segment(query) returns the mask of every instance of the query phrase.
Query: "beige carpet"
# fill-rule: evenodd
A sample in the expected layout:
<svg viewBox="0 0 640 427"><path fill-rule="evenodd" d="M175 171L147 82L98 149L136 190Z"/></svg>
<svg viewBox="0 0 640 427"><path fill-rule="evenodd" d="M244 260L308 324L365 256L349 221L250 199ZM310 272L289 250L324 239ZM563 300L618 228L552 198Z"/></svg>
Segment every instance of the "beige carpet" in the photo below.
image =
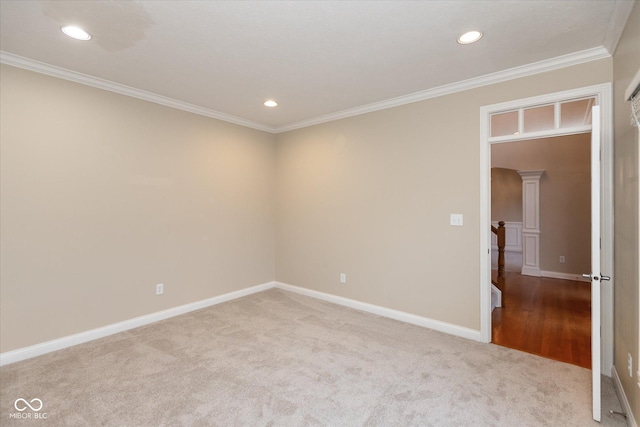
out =
<svg viewBox="0 0 640 427"><path fill-rule="evenodd" d="M1 368L0 425L129 426L299 426L306 425L345 426L598 426L591 420L590 370L489 344L482 344L274 289L44 356ZM10 418L17 398L41 399L46 419L17 420ZM621 410L608 377L603 382L603 425L625 425L622 418L608 415L608 409Z"/></svg>

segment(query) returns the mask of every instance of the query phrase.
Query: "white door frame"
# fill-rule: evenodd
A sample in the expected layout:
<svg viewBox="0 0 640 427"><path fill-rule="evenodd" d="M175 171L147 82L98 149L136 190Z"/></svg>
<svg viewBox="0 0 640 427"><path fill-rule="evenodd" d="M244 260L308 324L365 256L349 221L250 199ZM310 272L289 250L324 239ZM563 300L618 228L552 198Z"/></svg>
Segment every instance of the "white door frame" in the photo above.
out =
<svg viewBox="0 0 640 427"><path fill-rule="evenodd" d="M613 363L613 289L615 279L613 273L613 128L612 83L606 83L597 85L485 106L480 109L480 250L481 295L480 302L481 328L480 332L482 341L487 343L491 341L491 237L490 233L491 217L491 184L490 180L491 166L490 117L492 113L586 97L596 97L596 105L601 105L601 138L602 150L601 187L601 226L602 240L601 244L602 256L601 262L602 274L611 276L611 281L603 283L601 297L602 331L601 338L602 358L601 368L603 374L610 376ZM542 137L556 136L576 133L575 129L571 130L556 129L552 131L547 131L521 135L514 135L501 139L512 141L534 139Z"/></svg>
<svg viewBox="0 0 640 427"><path fill-rule="evenodd" d="M591 167L591 241L591 270L588 276L591 281L591 339L592 361L592 412L594 421L601 421L601 376L602 366L601 359L602 355L601 348L601 311L602 281L600 276L606 276L597 272L602 271L601 264L602 257L599 240L601 239L600 225L601 197L601 180L600 175L602 167L600 157L601 153L600 128L600 106L595 105L592 109L592 120L593 126L591 136L591 157L590 161Z"/></svg>

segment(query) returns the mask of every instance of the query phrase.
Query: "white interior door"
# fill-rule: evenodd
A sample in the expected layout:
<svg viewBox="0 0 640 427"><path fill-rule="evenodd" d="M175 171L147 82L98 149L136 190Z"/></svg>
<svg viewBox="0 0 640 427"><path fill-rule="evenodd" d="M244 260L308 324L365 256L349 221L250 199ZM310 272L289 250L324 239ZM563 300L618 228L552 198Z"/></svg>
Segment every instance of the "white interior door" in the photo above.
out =
<svg viewBox="0 0 640 427"><path fill-rule="evenodd" d="M512 111L523 111L527 108L543 105L557 104L577 99L595 97L599 106L592 111L592 137L593 137L591 162L592 182L592 261L591 272L585 276L590 278L592 285L592 360L593 418L599 421L601 417L601 400L600 379L602 371L609 376L613 357L613 298L611 286L602 286L601 281L609 279L602 275L601 267L605 268L605 275L613 270L613 235L612 170L613 166L612 153L612 88L610 83L604 84L485 106L480 108L481 148L480 162L481 196L480 220L488 226L481 228L480 265L482 279L481 284L481 337L484 342L491 342L491 264L490 253L491 241L489 227L491 215L491 183L490 179L491 157L490 144L584 132L588 130L583 127L555 129L542 132L523 132L523 127L519 120L518 125L521 131L516 135L493 135L491 129L492 115ZM518 113L518 119L524 118L524 114ZM601 239L601 226L604 234ZM602 148L602 166L600 160Z"/></svg>
<svg viewBox="0 0 640 427"><path fill-rule="evenodd" d="M592 328L591 332L592 368L592 385L593 419L597 421L601 421L601 280L608 280L608 276L602 276L601 271L600 254L601 250L600 217L600 194L601 182L600 178L601 162L600 134L601 136L600 106L594 106L592 110L591 166L591 273L584 275L591 278L591 314Z"/></svg>

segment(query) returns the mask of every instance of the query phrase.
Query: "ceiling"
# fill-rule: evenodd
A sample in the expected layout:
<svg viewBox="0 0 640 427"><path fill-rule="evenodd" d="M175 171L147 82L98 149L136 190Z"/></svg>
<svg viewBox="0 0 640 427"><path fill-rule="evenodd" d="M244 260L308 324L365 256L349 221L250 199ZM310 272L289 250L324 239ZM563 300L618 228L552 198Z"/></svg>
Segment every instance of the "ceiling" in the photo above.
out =
<svg viewBox="0 0 640 427"><path fill-rule="evenodd" d="M282 131L429 97L444 87L454 91L458 83L481 85L490 76L505 78L527 70L541 70L611 55L633 6L633 0L558 1L212 1L0 1L0 6L0 46L2 62L32 69L271 132ZM94 36L86 42L70 39L60 31L61 25L78 24ZM475 44L460 46L455 39L469 28L484 31L484 37ZM262 106L266 99L275 99L280 105L272 109Z"/></svg>

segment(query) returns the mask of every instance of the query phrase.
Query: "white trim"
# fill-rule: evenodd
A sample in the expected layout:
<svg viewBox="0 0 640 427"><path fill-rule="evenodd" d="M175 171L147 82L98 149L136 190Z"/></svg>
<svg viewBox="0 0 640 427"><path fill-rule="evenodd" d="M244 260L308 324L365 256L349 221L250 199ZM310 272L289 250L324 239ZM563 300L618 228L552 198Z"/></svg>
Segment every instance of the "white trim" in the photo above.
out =
<svg viewBox="0 0 640 427"><path fill-rule="evenodd" d="M266 290L274 287L274 281L243 289L196 302L183 305L165 310L123 321L102 327L33 345L0 354L0 366L6 365L77 345L146 325L180 315Z"/></svg>
<svg viewBox="0 0 640 427"><path fill-rule="evenodd" d="M313 118L292 123L277 127L275 132L279 133L311 126L323 123L408 104L464 91L511 80L546 72L562 68L611 57L607 50L603 47L597 47L521 66L437 87L390 99Z"/></svg>
<svg viewBox="0 0 640 427"><path fill-rule="evenodd" d="M524 177L539 180L542 175L543 175L545 171L543 170L519 170L516 172L522 176L520 177L526 178Z"/></svg>
<svg viewBox="0 0 640 427"><path fill-rule="evenodd" d="M6 52L0 50L0 62L9 65L74 82L124 95L177 109L235 124L267 132L274 133L275 128L235 116L213 110L171 98L85 74L55 66Z"/></svg>
<svg viewBox="0 0 640 427"><path fill-rule="evenodd" d="M543 138L577 134L582 133L587 133L591 132L592 125L584 125L565 128L557 128L533 132L526 132L520 131L520 133L516 135L507 135L492 137L489 138L489 142L493 144L494 143L510 142ZM522 122L520 122L519 126L522 126Z"/></svg>
<svg viewBox="0 0 640 427"><path fill-rule="evenodd" d="M533 267L523 265L521 272L521 275L523 275L535 277L541 277L542 275L541 270L537 267L533 266ZM523 258L524 260L524 256L523 254Z"/></svg>
<svg viewBox="0 0 640 427"><path fill-rule="evenodd" d="M635 1L621 0L616 0L612 16L609 20L609 24L603 45L608 52L613 55L616 49L634 5Z"/></svg>
<svg viewBox="0 0 640 427"><path fill-rule="evenodd" d="M491 173L491 145L488 141L490 126L490 120L489 107L481 107L480 112L480 179L479 181L480 207L480 324L482 342L487 343L491 342L492 329L491 318L491 274L491 229L485 225L491 223L491 185L490 181Z"/></svg>
<svg viewBox="0 0 640 427"><path fill-rule="evenodd" d="M541 276L543 277L554 278L558 279L575 281L586 282L590 283L590 279L582 277L582 274L576 274L559 272L540 270Z"/></svg>
<svg viewBox="0 0 640 427"><path fill-rule="evenodd" d="M52 340L0 354L0 367L98 339L180 315L267 290L275 287L287 291L296 293L385 317L450 334L456 336L477 341L482 341L479 331L379 306L279 282L269 282L222 295L131 319L83 332Z"/></svg>
<svg viewBox="0 0 640 427"><path fill-rule="evenodd" d="M622 406L622 410L627 416L626 420L629 427L639 427L636 421L633 413L631 409L630 403L625 393L620 379L615 366L613 366L611 373L612 381L618 398Z"/></svg>
<svg viewBox="0 0 640 427"><path fill-rule="evenodd" d="M521 232L522 234L522 246L523 250L521 275L541 277L540 264L540 216L539 211L540 199L539 195L540 191L540 180L545 170L534 170L524 171L520 170L516 172L522 177L522 210L523 224Z"/></svg>
<svg viewBox="0 0 640 427"><path fill-rule="evenodd" d="M536 96L493 104L482 107L489 113L501 112L534 106L546 105L558 102L563 102L569 100L583 99L593 97L598 98L606 86L610 86L610 83L603 83L590 86ZM489 138L488 133L484 137L485 141ZM513 138L516 139L518 136L514 134ZM558 132L564 129L557 129ZM599 98L597 101L601 101Z"/></svg>
<svg viewBox="0 0 640 427"><path fill-rule="evenodd" d="M601 130L601 237L601 273L611 277L611 281L601 282L601 338L602 370L608 376L613 366L614 360L614 320L613 316L614 298L613 287L615 282L614 271L614 188L613 179L614 173L613 140L613 92L612 83L601 84L602 89L598 100L601 106L600 113L602 123Z"/></svg>
<svg viewBox="0 0 640 427"><path fill-rule="evenodd" d="M477 341L482 341L480 331L475 330L436 320L400 311L330 294L287 284L280 282L275 282L276 288L318 299L388 318L423 327L456 336Z"/></svg>
<svg viewBox="0 0 640 427"><path fill-rule="evenodd" d="M491 243L489 235L490 213L490 148L488 131L490 114L494 112L520 108L526 106L544 104L584 97L594 96L601 107L602 133L602 160L603 170L601 175L602 185L602 225L601 229L602 239L602 274L612 276L612 281L602 283L602 372L609 373L613 364L613 289L615 278L612 273L613 269L613 126L612 83L605 83L596 85L485 106L480 108L480 224L487 224L480 227L480 274L481 290L480 294L481 334L484 342L491 342L491 320L490 299L491 293L490 247Z"/></svg>
<svg viewBox="0 0 640 427"><path fill-rule="evenodd" d="M0 63L6 64L125 95L200 115L271 133L280 133L354 116L404 105L498 83L606 58L611 56L605 47L597 47L556 57L461 81L349 109L275 127L255 122L135 88L19 56L8 52L0 51Z"/></svg>

